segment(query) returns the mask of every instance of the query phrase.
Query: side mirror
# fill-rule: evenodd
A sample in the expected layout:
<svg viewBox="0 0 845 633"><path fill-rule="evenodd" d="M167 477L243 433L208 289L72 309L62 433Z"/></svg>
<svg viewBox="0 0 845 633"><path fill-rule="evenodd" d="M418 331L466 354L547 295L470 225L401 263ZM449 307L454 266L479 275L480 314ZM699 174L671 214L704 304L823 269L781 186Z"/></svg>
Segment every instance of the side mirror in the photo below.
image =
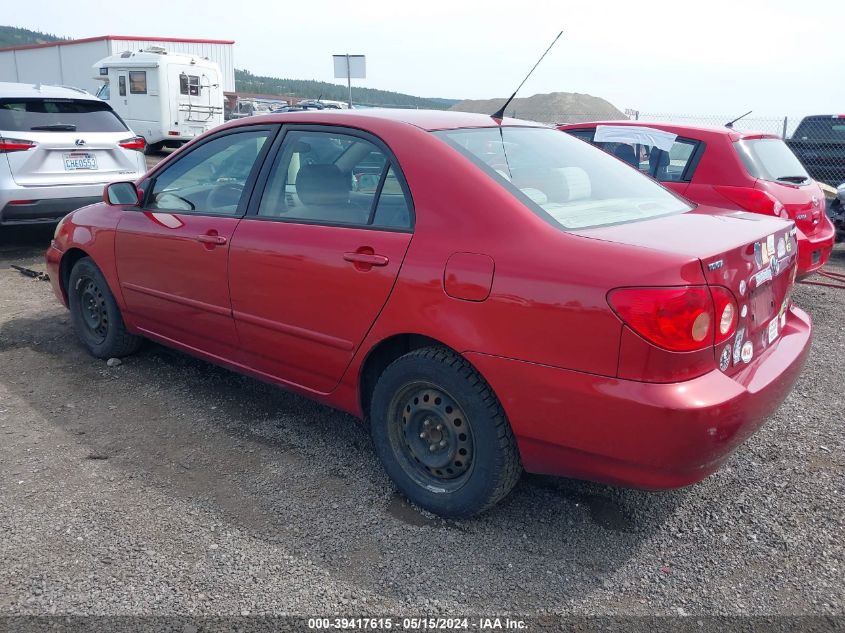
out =
<svg viewBox="0 0 845 633"><path fill-rule="evenodd" d="M117 206L124 205L139 206L141 202L141 198L140 193L133 182L123 181L121 182L114 182L109 184L105 187L103 199L109 206Z"/></svg>

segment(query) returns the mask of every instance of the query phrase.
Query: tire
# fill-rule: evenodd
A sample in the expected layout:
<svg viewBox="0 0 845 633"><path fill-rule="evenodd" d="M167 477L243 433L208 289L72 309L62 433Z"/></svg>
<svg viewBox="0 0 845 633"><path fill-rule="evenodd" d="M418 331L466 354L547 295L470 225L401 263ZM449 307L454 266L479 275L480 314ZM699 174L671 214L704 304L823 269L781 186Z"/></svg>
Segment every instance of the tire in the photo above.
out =
<svg viewBox="0 0 845 633"><path fill-rule="evenodd" d="M519 480L522 468L516 443L502 407L491 388L479 373L461 356L444 348L429 347L415 350L397 359L383 371L374 390L371 405L371 432L377 453L386 471L396 485L413 503L440 516L450 518L466 518L487 510L505 497Z"/></svg>
<svg viewBox="0 0 845 633"><path fill-rule="evenodd" d="M144 153L146 155L157 155L161 153L163 149L163 142L159 142L157 143L149 144L145 144Z"/></svg>
<svg viewBox="0 0 845 633"><path fill-rule="evenodd" d="M86 257L77 261L70 272L68 283L68 297L72 323L78 338L93 356L104 359L127 356L137 351L142 341L141 337L132 334L127 331L118 306L102 273L90 258Z"/></svg>

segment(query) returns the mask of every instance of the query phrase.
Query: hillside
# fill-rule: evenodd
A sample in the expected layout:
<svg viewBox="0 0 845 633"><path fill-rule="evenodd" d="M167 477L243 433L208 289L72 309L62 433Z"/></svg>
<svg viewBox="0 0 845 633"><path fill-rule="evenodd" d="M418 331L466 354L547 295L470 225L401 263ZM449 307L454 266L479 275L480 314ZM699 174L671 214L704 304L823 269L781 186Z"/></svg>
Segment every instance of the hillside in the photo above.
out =
<svg viewBox="0 0 845 633"><path fill-rule="evenodd" d="M320 81L257 76L245 70L235 69L236 90L239 92L307 98L321 98L329 100L346 101L348 94L347 86ZM353 101L358 104L411 108L446 109L459 101L452 99L424 98L401 93L357 86L353 86Z"/></svg>
<svg viewBox="0 0 845 633"><path fill-rule="evenodd" d="M506 110L506 115L514 117L546 123L568 123L600 119L625 119L625 115L606 100L586 94L561 92L554 92L546 94L537 94L530 97L514 99ZM506 100L506 96L499 99L473 100L464 100L452 106L450 110L490 114L496 112Z"/></svg>
<svg viewBox="0 0 845 633"><path fill-rule="evenodd" d="M7 26L0 26L0 48L4 48L30 44L37 44L51 42L61 40L67 38L58 37L54 35L17 27Z"/></svg>

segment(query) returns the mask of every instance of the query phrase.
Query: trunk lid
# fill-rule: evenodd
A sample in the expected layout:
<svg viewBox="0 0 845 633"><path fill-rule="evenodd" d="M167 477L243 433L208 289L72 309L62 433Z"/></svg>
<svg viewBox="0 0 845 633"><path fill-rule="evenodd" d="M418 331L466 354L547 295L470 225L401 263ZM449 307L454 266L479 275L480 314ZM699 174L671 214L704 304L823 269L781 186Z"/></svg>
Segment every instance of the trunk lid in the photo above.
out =
<svg viewBox="0 0 845 633"><path fill-rule="evenodd" d="M137 176L138 166L134 152L121 148L118 143L132 136L132 132L59 132L51 131L29 132L0 132L0 136L19 138L35 142L34 149L6 154L12 177L16 184L23 186L35 186L96 184L118 180L121 176L132 177Z"/></svg>
<svg viewBox="0 0 845 633"><path fill-rule="evenodd" d="M616 225L573 231L580 236L695 257L701 261L702 274L708 285L721 286L730 290L737 302L738 318L736 334L715 349L717 365L725 348L729 347L730 363L725 373L732 374L776 342L782 330L797 263L797 244L792 223L778 218L743 212L732 212L700 207L693 212ZM743 348L750 341L751 356L743 359Z"/></svg>

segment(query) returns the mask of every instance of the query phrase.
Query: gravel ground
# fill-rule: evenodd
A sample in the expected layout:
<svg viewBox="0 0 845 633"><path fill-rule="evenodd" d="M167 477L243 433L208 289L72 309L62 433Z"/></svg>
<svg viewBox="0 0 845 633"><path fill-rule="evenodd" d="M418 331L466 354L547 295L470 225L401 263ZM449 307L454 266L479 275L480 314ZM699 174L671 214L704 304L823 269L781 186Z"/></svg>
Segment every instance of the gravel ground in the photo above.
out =
<svg viewBox="0 0 845 633"><path fill-rule="evenodd" d="M379 614L472 613L845 615L845 525L842 360L845 349L845 291L809 286L798 287L795 300L815 318L815 341L810 361L794 392L761 431L737 451L723 470L698 485L674 492L648 493L561 479L526 476L507 500L480 518L461 522L443 521L415 510L398 497L376 460L367 434L349 416L151 343L115 368L88 356L74 338L66 311L57 304L47 283L26 278L8 268L13 263L40 268L50 230L2 230L0 242L0 614ZM835 250L832 268L845 272L845 247Z"/></svg>

